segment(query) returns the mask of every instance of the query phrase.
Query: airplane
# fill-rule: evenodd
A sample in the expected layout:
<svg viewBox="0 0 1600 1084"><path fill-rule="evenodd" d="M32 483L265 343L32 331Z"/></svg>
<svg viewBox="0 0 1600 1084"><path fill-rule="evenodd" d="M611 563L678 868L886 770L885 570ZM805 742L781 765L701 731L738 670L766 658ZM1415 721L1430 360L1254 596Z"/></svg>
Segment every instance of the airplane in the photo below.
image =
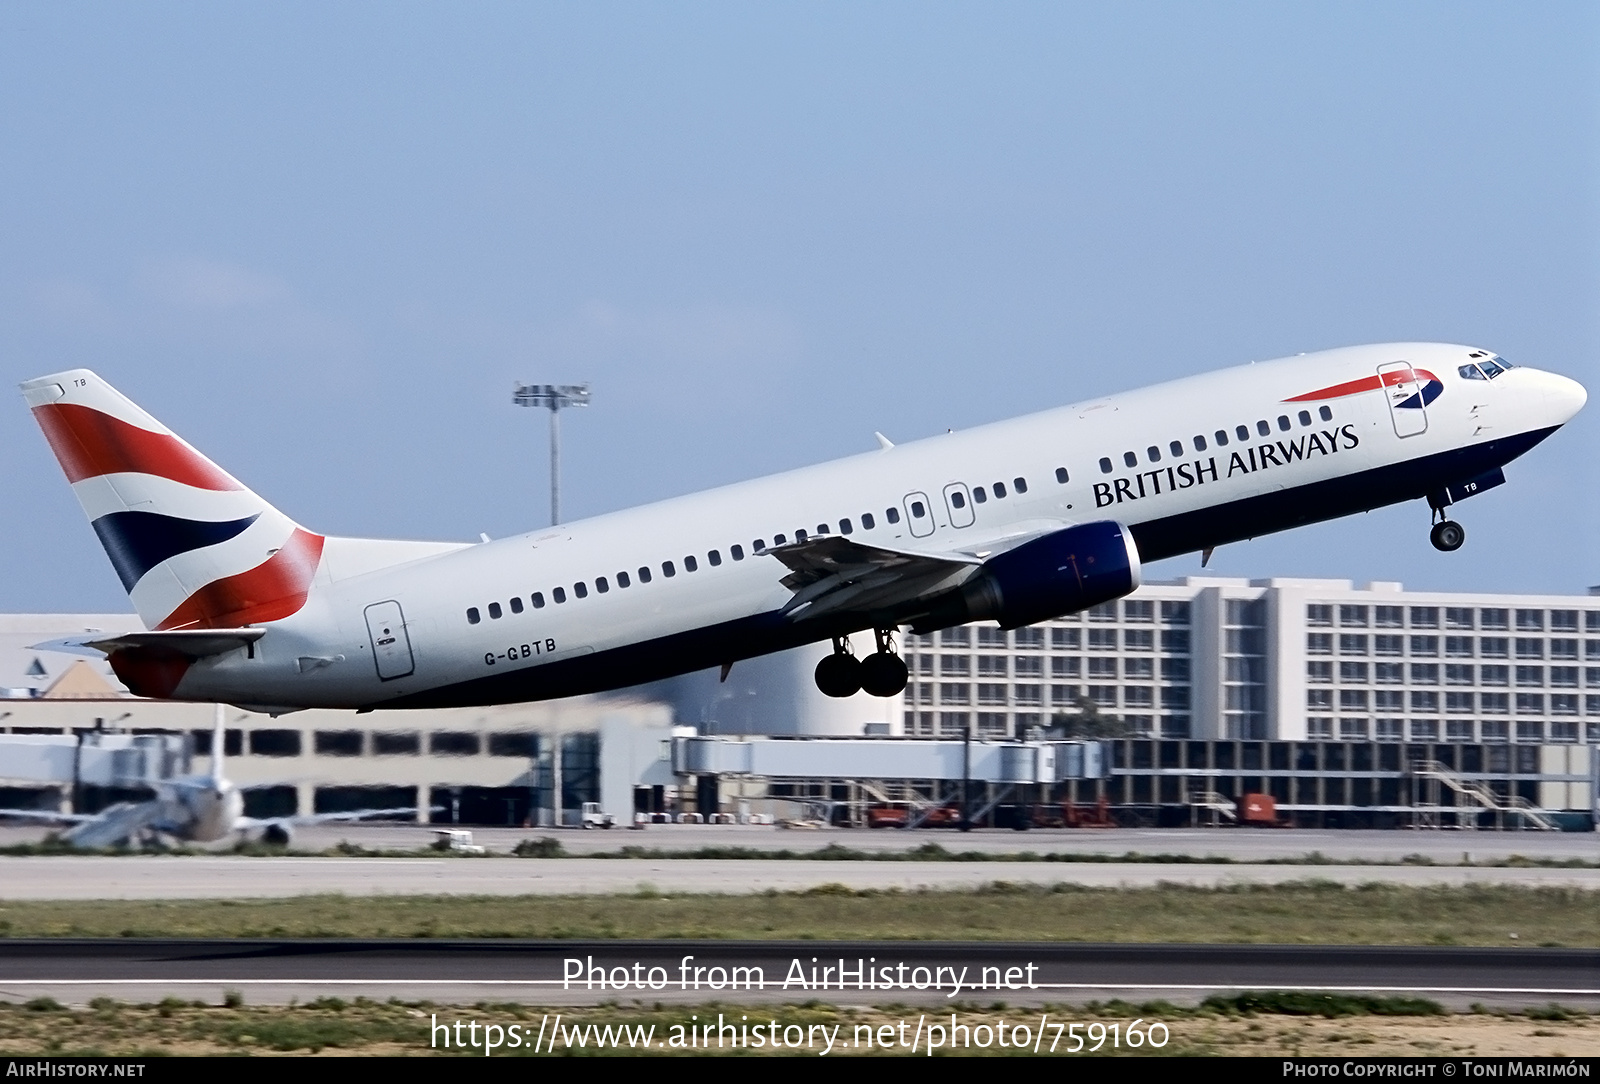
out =
<svg viewBox="0 0 1600 1084"><path fill-rule="evenodd" d="M480 544L326 537L296 523L85 368L23 382L22 392L148 631L70 638L39 647L103 655L137 696L226 702L273 714L318 706L362 711L521 702L618 689L739 660L815 642L832 641L814 676L824 694L895 696L908 681L894 636L989 619L1009 629L1086 609L1135 590L1143 564L1385 506L1426 499L1437 549L1458 550L1466 535L1449 508L1506 480L1502 468L1570 421L1587 400L1581 384L1468 345L1401 343L1344 348L1231 368L897 446L879 433L877 451ZM874 650L857 659L850 637L871 631Z"/></svg>
<svg viewBox="0 0 1600 1084"><path fill-rule="evenodd" d="M0 809L0 818L47 821L72 825L60 838L72 845L85 848L105 848L131 842L170 840L186 843L212 843L234 836L247 837L253 833L263 842L284 846L291 845L295 827L329 822L416 815L416 807L364 810L303 816L256 818L245 816L242 792L224 773L224 707L218 703L211 737L211 770L203 775L188 775L155 783L156 797L142 802L119 802L96 814L69 814L43 811Z"/></svg>

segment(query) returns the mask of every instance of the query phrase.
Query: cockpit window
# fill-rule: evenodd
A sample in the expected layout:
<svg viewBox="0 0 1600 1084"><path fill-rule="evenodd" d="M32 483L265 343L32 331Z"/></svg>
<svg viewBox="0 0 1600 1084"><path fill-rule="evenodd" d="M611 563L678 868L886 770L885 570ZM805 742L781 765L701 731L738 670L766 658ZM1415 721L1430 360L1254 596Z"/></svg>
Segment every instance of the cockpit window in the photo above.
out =
<svg viewBox="0 0 1600 1084"><path fill-rule="evenodd" d="M1484 374L1476 365L1461 365L1458 369L1459 374L1463 379L1472 380L1485 380L1486 378Z"/></svg>
<svg viewBox="0 0 1600 1084"><path fill-rule="evenodd" d="M1496 363L1496 359L1487 359L1479 363L1479 367L1481 368L1485 375L1492 379L1496 378L1504 372L1502 365Z"/></svg>

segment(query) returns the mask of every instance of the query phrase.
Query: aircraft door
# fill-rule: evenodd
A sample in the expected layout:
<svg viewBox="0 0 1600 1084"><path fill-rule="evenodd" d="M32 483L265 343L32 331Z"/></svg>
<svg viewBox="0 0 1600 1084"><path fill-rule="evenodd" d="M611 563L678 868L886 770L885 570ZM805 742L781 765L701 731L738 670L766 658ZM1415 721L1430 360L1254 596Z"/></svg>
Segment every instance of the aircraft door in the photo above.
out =
<svg viewBox="0 0 1600 1084"><path fill-rule="evenodd" d="M952 526L959 528L971 526L976 518L968 488L960 482L948 484L944 488L943 493Z"/></svg>
<svg viewBox="0 0 1600 1084"><path fill-rule="evenodd" d="M400 605L397 601L390 600L366 606L365 614L378 675L384 681L407 676L414 672L414 662L408 634Z"/></svg>
<svg viewBox="0 0 1600 1084"><path fill-rule="evenodd" d="M914 492L905 496L903 504L909 529L913 537L925 537L932 534L936 527L931 506L926 495L920 492Z"/></svg>
<svg viewBox="0 0 1600 1084"><path fill-rule="evenodd" d="M1397 436L1403 438L1423 434L1428 427L1423 396L1423 384L1409 363L1397 362L1379 366L1378 370Z"/></svg>

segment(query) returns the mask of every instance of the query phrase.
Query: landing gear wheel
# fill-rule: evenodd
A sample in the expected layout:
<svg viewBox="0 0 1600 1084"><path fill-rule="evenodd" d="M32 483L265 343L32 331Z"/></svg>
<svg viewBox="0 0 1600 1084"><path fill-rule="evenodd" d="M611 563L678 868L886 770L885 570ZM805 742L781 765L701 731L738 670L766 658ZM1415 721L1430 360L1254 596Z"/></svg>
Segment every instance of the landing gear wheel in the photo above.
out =
<svg viewBox="0 0 1600 1084"><path fill-rule="evenodd" d="M835 652L821 660L814 671L814 680L819 690L827 696L839 698L848 697L860 691L862 684L862 663L848 652L848 646L844 641L835 638Z"/></svg>
<svg viewBox="0 0 1600 1084"><path fill-rule="evenodd" d="M896 695L903 691L908 681L908 669L904 661L897 655L886 652L878 652L866 657L860 664L860 674L861 688L872 696L887 697Z"/></svg>
<svg viewBox="0 0 1600 1084"><path fill-rule="evenodd" d="M1430 533L1430 541L1435 548L1444 552L1452 552L1459 549L1463 545L1465 538L1465 532L1462 526L1454 521L1442 520L1434 525Z"/></svg>

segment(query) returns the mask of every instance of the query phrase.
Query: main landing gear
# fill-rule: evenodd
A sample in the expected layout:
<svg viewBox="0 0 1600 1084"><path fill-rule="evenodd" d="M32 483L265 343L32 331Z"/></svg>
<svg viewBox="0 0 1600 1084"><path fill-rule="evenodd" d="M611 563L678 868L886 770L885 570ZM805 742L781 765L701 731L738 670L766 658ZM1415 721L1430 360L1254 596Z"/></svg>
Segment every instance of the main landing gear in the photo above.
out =
<svg viewBox="0 0 1600 1084"><path fill-rule="evenodd" d="M864 690L871 695L885 697L896 695L904 689L908 680L908 670L903 660L895 653L891 629L874 630L876 652L859 661L853 654L847 637L833 637L833 653L821 660L815 670L814 677L818 690L831 697L847 697Z"/></svg>

